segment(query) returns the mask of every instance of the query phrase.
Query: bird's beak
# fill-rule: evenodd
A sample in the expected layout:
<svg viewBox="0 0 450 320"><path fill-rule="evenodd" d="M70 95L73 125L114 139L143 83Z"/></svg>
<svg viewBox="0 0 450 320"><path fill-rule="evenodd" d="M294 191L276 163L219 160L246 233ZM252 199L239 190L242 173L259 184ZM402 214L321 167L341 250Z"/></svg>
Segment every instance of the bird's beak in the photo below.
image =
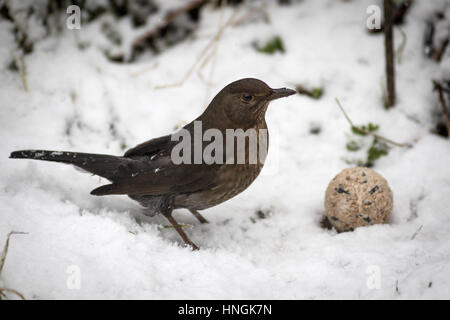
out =
<svg viewBox="0 0 450 320"><path fill-rule="evenodd" d="M272 92L268 97L269 100L273 100L292 95L296 93L296 91L291 89L285 88L280 88L278 89L272 89Z"/></svg>

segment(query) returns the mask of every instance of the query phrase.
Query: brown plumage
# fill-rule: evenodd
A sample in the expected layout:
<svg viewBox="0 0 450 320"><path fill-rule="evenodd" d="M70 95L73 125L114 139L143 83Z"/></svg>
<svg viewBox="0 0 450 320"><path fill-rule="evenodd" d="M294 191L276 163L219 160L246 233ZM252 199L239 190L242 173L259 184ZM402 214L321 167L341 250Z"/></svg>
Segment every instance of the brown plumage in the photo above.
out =
<svg viewBox="0 0 450 320"><path fill-rule="evenodd" d="M227 159L224 150L223 163L203 164L186 163L174 164L171 157L173 148L180 142L171 140L171 134L147 141L129 150L122 156L103 155L86 153L64 152L37 150L27 150L11 152L10 158L33 159L60 162L74 165L94 174L108 179L112 183L93 190L90 194L99 196L117 194L125 194L145 207L148 215L162 213L176 229L185 242L194 248L199 249L187 236L172 216L172 209L184 208L188 209L203 223L207 221L196 210L202 210L219 204L235 196L246 189L256 179L262 168L263 162L258 160L256 164L249 163L249 144L245 145L245 164L236 164L237 151L235 146L234 164L225 163ZM248 78L236 81L228 85L216 95L202 115L184 127L191 135L191 146L194 142L194 121L201 121L203 133L208 129L218 129L223 135L223 146L225 151L226 129L255 129L257 133L262 129L267 129L265 114L269 101L294 94L296 92L286 88L272 89L260 80ZM263 145L258 141L258 148L268 148L268 143ZM202 141L202 150L211 142Z"/></svg>

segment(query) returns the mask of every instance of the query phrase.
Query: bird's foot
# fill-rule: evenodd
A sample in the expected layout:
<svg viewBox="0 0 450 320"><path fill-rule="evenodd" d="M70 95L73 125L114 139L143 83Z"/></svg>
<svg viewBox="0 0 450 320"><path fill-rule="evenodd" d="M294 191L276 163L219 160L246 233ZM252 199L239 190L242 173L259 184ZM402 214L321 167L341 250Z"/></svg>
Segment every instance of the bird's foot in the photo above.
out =
<svg viewBox="0 0 450 320"><path fill-rule="evenodd" d="M196 244L192 242L185 232L184 232L182 228L174 218L172 215L172 211L171 210L168 212L162 214L165 216L175 229L186 244L192 247L193 250L199 250L199 248Z"/></svg>
<svg viewBox="0 0 450 320"><path fill-rule="evenodd" d="M203 223L208 223L208 222L197 210L193 209L189 209L190 212L198 219L200 223L205 224Z"/></svg>
<svg viewBox="0 0 450 320"><path fill-rule="evenodd" d="M192 250L195 251L199 250L200 249L197 245L192 242L191 243L187 243L190 247L191 245Z"/></svg>

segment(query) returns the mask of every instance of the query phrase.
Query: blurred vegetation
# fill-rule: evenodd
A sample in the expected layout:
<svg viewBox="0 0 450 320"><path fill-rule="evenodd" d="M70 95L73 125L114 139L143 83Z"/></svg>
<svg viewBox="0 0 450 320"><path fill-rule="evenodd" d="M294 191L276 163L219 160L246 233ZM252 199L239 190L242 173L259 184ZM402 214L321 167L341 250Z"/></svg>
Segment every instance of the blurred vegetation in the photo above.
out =
<svg viewBox="0 0 450 320"><path fill-rule="evenodd" d="M387 155L389 151L389 146L367 132L374 133L379 129L379 125L370 122L366 125L358 126L351 126L351 133L355 136L348 136L349 140L346 144L346 150L350 152L354 152L363 151L359 154L364 158L348 159L344 160L349 164L355 164L359 166L369 167L373 167L376 161L383 156ZM360 139L356 139L356 137L360 137Z"/></svg>
<svg viewBox="0 0 450 320"><path fill-rule="evenodd" d="M100 1L76 0L51 0L29 1L5 0L0 2L0 19L10 21L16 42L16 50L22 56L32 53L36 42L50 35L62 34L65 28L68 15L67 8L72 5L79 6L81 13L80 19L82 27L102 18L99 31L109 44L106 48L102 49L107 58L115 62L133 62L143 53L149 51L154 54L158 54L166 48L181 42L190 36L196 28L201 18L200 12L204 5L211 4L212 10L220 10L224 4L234 7L239 6L256 7L254 11L265 15L265 22L269 21L268 14L264 7L255 6L257 1L246 2L241 0L188 0L182 1L178 4L161 0L104 0ZM284 53L285 47L282 38L278 35L273 37L262 45L254 45L258 51L265 54ZM123 31L117 22L122 19L129 19L132 30ZM75 34L79 49L84 49L90 46L89 42ZM11 60L11 69L20 71L15 58ZM294 1L286 0L277 0L278 5L289 5ZM131 44L129 38L136 35ZM315 92L314 96L319 96L320 92ZM250 14L246 17L251 20Z"/></svg>
<svg viewBox="0 0 450 320"><path fill-rule="evenodd" d="M284 45L282 40L280 36L277 35L268 40L262 47L258 43L254 43L254 48L255 46L256 50L262 53L269 54L273 54L277 52L279 52L284 53L285 51Z"/></svg>
<svg viewBox="0 0 450 320"><path fill-rule="evenodd" d="M324 88L322 87L315 87L311 89L310 89L303 85L299 84L296 85L296 90L298 94L307 96L317 100L321 98L324 92Z"/></svg>

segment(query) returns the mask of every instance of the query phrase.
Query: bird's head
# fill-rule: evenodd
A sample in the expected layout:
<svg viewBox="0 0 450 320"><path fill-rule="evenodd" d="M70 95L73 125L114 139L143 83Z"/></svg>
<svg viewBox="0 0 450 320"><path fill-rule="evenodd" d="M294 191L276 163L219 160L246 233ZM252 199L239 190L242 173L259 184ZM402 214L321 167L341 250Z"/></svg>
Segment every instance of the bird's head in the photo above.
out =
<svg viewBox="0 0 450 320"><path fill-rule="evenodd" d="M227 118L234 124L239 125L250 125L258 120L263 119L268 105L271 101L280 98L289 96L297 92L288 88L272 89L266 83L260 80L252 78L245 78L231 83L221 90L213 99L207 109L207 113L211 112L217 116L219 114Z"/></svg>

